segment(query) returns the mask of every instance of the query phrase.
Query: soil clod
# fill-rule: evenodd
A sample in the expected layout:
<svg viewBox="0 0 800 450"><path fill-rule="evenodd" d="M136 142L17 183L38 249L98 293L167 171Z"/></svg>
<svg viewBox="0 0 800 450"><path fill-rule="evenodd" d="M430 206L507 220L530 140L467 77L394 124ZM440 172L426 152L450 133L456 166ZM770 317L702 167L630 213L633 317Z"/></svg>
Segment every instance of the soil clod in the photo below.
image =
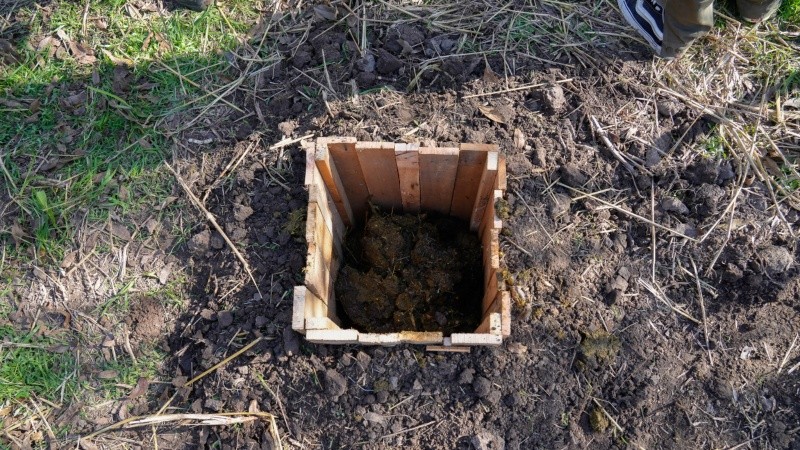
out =
<svg viewBox="0 0 800 450"><path fill-rule="evenodd" d="M482 293L481 248L475 235L470 233L466 224L450 217L407 214L395 215L374 210L362 229L351 233L347 239L346 264L340 271L336 284L336 297L343 307L347 317L355 328L368 332L427 331L442 331L446 334L457 332L471 332L475 328L480 317L479 304Z"/></svg>

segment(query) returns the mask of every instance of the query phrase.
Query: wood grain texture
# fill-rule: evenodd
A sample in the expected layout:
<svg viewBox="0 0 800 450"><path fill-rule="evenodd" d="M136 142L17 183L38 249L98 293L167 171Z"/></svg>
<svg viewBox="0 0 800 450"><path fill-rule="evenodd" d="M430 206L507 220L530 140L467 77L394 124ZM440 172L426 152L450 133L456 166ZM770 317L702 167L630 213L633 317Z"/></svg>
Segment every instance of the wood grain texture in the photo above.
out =
<svg viewBox="0 0 800 450"><path fill-rule="evenodd" d="M405 213L416 213L420 211L419 159L418 146L411 144L395 144L395 152L398 171L403 209Z"/></svg>
<svg viewBox="0 0 800 450"><path fill-rule="evenodd" d="M317 172L323 181L328 191L335 203L343 222L348 226L354 226L354 217L350 202L335 163L330 154L327 143L318 141L315 156L315 164L317 168Z"/></svg>
<svg viewBox="0 0 800 450"><path fill-rule="evenodd" d="M486 163L487 151L474 149L463 143L460 148L456 178L454 186L452 202L450 208L450 215L466 221L470 220L482 174Z"/></svg>
<svg viewBox="0 0 800 450"><path fill-rule="evenodd" d="M507 169L506 156L501 154L500 154L498 158L498 169L495 184L495 189L500 190L504 192L507 190Z"/></svg>
<svg viewBox="0 0 800 450"><path fill-rule="evenodd" d="M374 204L389 210L399 210L403 207L400 190L400 184L395 153L395 147L394 143L376 142L357 142L355 147L364 177L370 196L370 201Z"/></svg>
<svg viewBox="0 0 800 450"><path fill-rule="evenodd" d="M435 211L445 215L449 215L452 202L454 188L458 167L459 149L446 147L436 148L421 147L419 151L419 165L420 199L421 209L428 211Z"/></svg>
<svg viewBox="0 0 800 450"><path fill-rule="evenodd" d="M307 317L325 317L327 314L327 307L323 301L304 286L295 286L293 294L292 329L305 334L305 322Z"/></svg>
<svg viewBox="0 0 800 450"><path fill-rule="evenodd" d="M358 343L359 332L357 330L347 329L341 329L337 330L306 330L306 339L310 342L320 344L354 344Z"/></svg>
<svg viewBox="0 0 800 450"><path fill-rule="evenodd" d="M497 172L498 162L498 152L488 152L487 157L486 164L479 183L475 203L470 217L470 229L474 231L478 230L486 207L490 200L494 189L494 185Z"/></svg>
<svg viewBox="0 0 800 450"><path fill-rule="evenodd" d="M493 312L486 315L486 316L480 325L476 328L475 333L479 334L483 334L487 333L501 335L501 314L498 312Z"/></svg>
<svg viewBox="0 0 800 450"><path fill-rule="evenodd" d="M494 300L484 313L487 318L490 314L499 313L501 318L501 333L504 338L510 336L511 330L511 297L509 291L499 291Z"/></svg>
<svg viewBox="0 0 800 450"><path fill-rule="evenodd" d="M479 237L483 238L484 233L488 230L494 229L499 231L502 227L502 223L497 214L496 207L498 201L502 200L503 191L498 190L494 190L492 196L485 209L479 228Z"/></svg>
<svg viewBox="0 0 800 450"><path fill-rule="evenodd" d="M355 147L356 142L354 138L345 140L343 138L338 140L326 140L328 150L334 163L353 213L353 225L358 224L365 220L368 205L369 193Z"/></svg>
<svg viewBox="0 0 800 450"><path fill-rule="evenodd" d="M456 333L455 333L451 335L451 341L453 346L462 345L474 346L478 345L485 346L494 346L502 344L502 336L495 334Z"/></svg>
<svg viewBox="0 0 800 450"><path fill-rule="evenodd" d="M471 348L467 346L452 346L428 345L426 347L426 351L435 352L441 352L462 353L470 353Z"/></svg>

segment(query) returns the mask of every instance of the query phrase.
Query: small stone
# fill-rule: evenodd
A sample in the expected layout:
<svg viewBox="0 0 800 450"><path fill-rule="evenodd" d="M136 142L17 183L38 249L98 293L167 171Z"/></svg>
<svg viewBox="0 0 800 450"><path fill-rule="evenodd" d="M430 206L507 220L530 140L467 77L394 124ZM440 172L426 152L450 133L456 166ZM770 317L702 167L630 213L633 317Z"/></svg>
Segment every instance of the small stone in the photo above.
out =
<svg viewBox="0 0 800 450"><path fill-rule="evenodd" d="M368 422L369 422L383 426L387 425L386 424L386 419L383 415L373 412L368 412L364 415L364 419Z"/></svg>
<svg viewBox="0 0 800 450"><path fill-rule="evenodd" d="M384 49L380 49L378 53L378 58L376 66L377 72L383 75L389 75L395 72L401 68L403 64L399 59Z"/></svg>
<svg viewBox="0 0 800 450"><path fill-rule="evenodd" d="M334 399L337 399L345 393L347 389L347 381L340 373L333 369L327 369L325 373L325 393Z"/></svg>
<svg viewBox="0 0 800 450"><path fill-rule="evenodd" d="M565 108L567 103L563 89L559 84L552 84L544 89L542 93L542 99L545 106L553 112L561 112Z"/></svg>
<svg viewBox="0 0 800 450"><path fill-rule="evenodd" d="M225 242L221 235L215 233L211 235L209 242L210 247L215 250L220 250L224 248L225 244Z"/></svg>
<svg viewBox="0 0 800 450"><path fill-rule="evenodd" d="M461 372L459 376L458 383L461 384L470 384L472 383L474 378L475 370L471 368L468 368Z"/></svg>
<svg viewBox="0 0 800 450"><path fill-rule="evenodd" d="M217 315L217 319L220 327L226 327L230 326L233 322L233 316L230 311L224 310L226 311L220 311Z"/></svg>
<svg viewBox="0 0 800 450"><path fill-rule="evenodd" d="M689 214L689 208L680 200L674 197L666 197L661 200L660 204L662 209L667 212L674 212L680 214Z"/></svg>
<svg viewBox="0 0 800 450"><path fill-rule="evenodd" d="M566 184L573 187L581 187L588 181L588 177L576 166L572 164L566 164L559 169L559 175L562 181Z"/></svg>
<svg viewBox="0 0 800 450"><path fill-rule="evenodd" d="M234 208L234 217L237 221L242 222L251 216L255 212L251 207L243 205L236 205Z"/></svg>
<svg viewBox="0 0 800 450"><path fill-rule="evenodd" d="M572 200L570 196L560 193L556 193L548 199L548 205L551 216L555 218L559 217L569 212L570 206Z"/></svg>
<svg viewBox="0 0 800 450"><path fill-rule="evenodd" d="M794 258L788 249L784 247L774 246L770 246L761 250L759 257L763 262L763 266L768 275L773 276L779 275L791 268L794 262Z"/></svg>
<svg viewBox="0 0 800 450"><path fill-rule="evenodd" d="M481 398L484 398L488 396L492 389L491 381L484 377L480 376L473 381L472 385L476 395Z"/></svg>
<svg viewBox="0 0 800 450"><path fill-rule="evenodd" d="M389 395L389 391L379 391L381 392L377 392L376 397L377 402L381 404L386 403L388 399Z"/></svg>
<svg viewBox="0 0 800 450"><path fill-rule="evenodd" d="M196 234L191 238L187 244L188 249L193 253L198 254L204 253L209 250L209 245L210 233L207 229Z"/></svg>
<svg viewBox="0 0 800 450"><path fill-rule="evenodd" d="M205 408L212 411L218 412L224 409L224 402L220 400L214 399L206 399L204 403Z"/></svg>

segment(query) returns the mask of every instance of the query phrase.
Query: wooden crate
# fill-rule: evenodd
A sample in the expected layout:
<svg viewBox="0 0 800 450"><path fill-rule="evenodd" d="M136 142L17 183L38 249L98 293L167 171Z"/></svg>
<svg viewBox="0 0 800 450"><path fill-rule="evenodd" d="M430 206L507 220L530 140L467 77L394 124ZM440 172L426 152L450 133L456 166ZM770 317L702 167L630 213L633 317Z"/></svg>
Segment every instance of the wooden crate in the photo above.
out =
<svg viewBox="0 0 800 450"><path fill-rule="evenodd" d="M380 142L359 142L354 137L318 138L313 145L307 146L305 183L309 193L306 235L308 250L304 285L295 287L292 326L294 330L304 334L310 342L328 344L355 344L392 346L404 343L428 345L430 351L467 351L471 345L501 345L503 337L510 335L510 297L499 274L499 233L503 225L495 211L495 203L503 197L506 186L505 159L496 145L476 144L461 144L457 147L422 147L418 145ZM447 337L440 332L362 333L352 329L343 329L336 312L334 282L343 258L342 247L347 228L354 226L367 215L368 202L389 209L406 212L435 211L467 221L482 241L485 291L482 303L483 321L473 333L455 333Z"/></svg>

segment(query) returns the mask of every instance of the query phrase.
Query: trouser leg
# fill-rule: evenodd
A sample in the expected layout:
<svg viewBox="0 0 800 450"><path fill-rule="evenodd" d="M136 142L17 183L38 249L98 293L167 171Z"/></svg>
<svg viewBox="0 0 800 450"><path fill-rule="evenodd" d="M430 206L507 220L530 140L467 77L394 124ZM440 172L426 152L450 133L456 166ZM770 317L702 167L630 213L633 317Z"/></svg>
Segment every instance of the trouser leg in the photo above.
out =
<svg viewBox="0 0 800 450"><path fill-rule="evenodd" d="M706 34L711 28L713 24L713 0L665 0L664 11L664 36L662 46L661 56L665 58L671 58L679 56L698 38Z"/></svg>
<svg viewBox="0 0 800 450"><path fill-rule="evenodd" d="M744 19L751 22L759 22L767 19L775 13L780 6L782 0L737 0L737 5L740 16Z"/></svg>

